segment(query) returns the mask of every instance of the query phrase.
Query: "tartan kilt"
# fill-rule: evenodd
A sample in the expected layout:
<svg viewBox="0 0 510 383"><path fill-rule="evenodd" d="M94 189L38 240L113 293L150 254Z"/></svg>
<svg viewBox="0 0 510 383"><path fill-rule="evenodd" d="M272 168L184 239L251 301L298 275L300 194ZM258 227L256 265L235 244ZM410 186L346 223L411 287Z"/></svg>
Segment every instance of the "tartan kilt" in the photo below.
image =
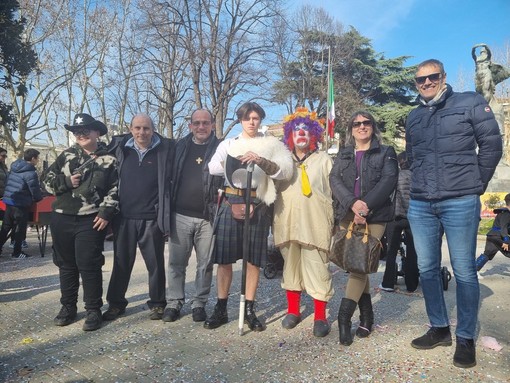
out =
<svg viewBox="0 0 510 383"><path fill-rule="evenodd" d="M236 220L232 217L230 204L223 200L218 212L218 222L216 232L215 248L212 257L212 261L216 264L232 264L243 258L244 220L240 221ZM268 235L271 222L270 212L267 205L256 199L252 201L257 207L255 208L254 215L250 220L250 234L248 262L258 267L264 267L266 263ZM238 203L242 202L229 197L230 203Z"/></svg>

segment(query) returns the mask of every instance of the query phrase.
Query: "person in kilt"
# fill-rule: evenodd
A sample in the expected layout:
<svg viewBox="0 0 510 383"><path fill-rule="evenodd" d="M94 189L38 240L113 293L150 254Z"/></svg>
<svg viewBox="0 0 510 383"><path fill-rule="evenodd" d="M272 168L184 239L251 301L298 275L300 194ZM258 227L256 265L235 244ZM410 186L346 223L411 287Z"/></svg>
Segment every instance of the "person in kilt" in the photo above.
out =
<svg viewBox="0 0 510 383"><path fill-rule="evenodd" d="M108 132L106 126L86 113L76 114L73 125L64 125L66 129L71 131L76 139L76 144L62 152L47 170L43 181L47 191L55 195L56 199L53 204L50 226L53 243L53 262L59 269L62 308L54 320L56 326L65 326L73 323L76 317L80 275L83 288L83 299L85 303L86 319L83 325L83 331L91 331L99 329L102 324L101 308L103 304L102 296L103 292L102 267L105 260L103 253L106 227L118 210L118 201L117 188L118 184L117 161L114 156L108 154L104 143L97 140Z"/></svg>
<svg viewBox="0 0 510 383"><path fill-rule="evenodd" d="M238 159L243 163L255 163L250 201L255 205L254 214L250 221L249 256L246 275L246 296L245 319L251 331L263 331L264 327L255 314L254 304L260 271L266 262L267 248L267 239L272 218L270 208L276 197L276 191L274 180L288 179L292 176L293 166L291 155L283 143L274 137L265 136L259 132L262 120L265 116L265 111L256 102L246 102L238 109L236 114L242 126L242 134L232 139L228 139L220 143L209 164L210 175L224 176L225 172L224 166L229 155ZM217 291L218 299L212 315L204 323L205 328L214 329L228 322L227 302L233 274L232 265L243 256L243 232L244 220L235 220L232 214L231 204L244 203L246 190L228 186L225 190L225 196L218 211L218 222L213 260L217 266Z"/></svg>

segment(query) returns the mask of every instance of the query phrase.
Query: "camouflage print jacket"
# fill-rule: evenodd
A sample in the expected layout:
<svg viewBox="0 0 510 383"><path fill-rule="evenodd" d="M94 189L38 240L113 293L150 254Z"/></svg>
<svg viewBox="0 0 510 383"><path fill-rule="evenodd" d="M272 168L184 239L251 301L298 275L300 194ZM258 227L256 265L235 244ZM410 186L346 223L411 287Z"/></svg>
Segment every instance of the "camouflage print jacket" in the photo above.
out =
<svg viewBox="0 0 510 383"><path fill-rule="evenodd" d="M62 152L47 170L43 178L43 182L47 190L57 197L53 205L53 212L72 215L88 215L97 213L98 217L110 221L118 211L119 204L118 195L118 184L117 161L114 156L107 154L105 143L100 143L94 160L91 156L85 153L79 145L75 145ZM70 178L78 170L82 175L80 186L73 189Z"/></svg>

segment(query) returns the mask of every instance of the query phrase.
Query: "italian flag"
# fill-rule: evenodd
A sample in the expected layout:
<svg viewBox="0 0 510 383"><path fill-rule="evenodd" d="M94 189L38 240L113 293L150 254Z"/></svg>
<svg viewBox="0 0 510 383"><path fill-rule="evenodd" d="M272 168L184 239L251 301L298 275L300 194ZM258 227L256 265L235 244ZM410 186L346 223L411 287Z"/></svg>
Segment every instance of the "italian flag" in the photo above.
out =
<svg viewBox="0 0 510 383"><path fill-rule="evenodd" d="M329 73L328 94L327 101L328 105L327 126L329 137L332 138L334 137L335 115L334 93L333 78L333 74L330 68Z"/></svg>

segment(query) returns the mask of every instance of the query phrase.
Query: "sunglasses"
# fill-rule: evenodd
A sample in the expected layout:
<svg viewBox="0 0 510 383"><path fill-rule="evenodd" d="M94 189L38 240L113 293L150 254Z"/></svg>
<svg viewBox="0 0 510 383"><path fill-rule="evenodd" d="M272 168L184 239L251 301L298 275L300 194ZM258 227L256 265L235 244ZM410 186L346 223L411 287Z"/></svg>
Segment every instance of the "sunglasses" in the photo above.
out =
<svg viewBox="0 0 510 383"><path fill-rule="evenodd" d="M352 123L353 128L358 128L362 126L360 125L368 126L366 127L370 127L372 126L372 122L369 120L365 120L363 121L357 121Z"/></svg>
<svg viewBox="0 0 510 383"><path fill-rule="evenodd" d="M423 76L415 77L415 82L418 84L424 84L428 78L431 82L436 82L440 80L443 76L443 74L441 73L435 73L425 76Z"/></svg>
<svg viewBox="0 0 510 383"><path fill-rule="evenodd" d="M7 154L1 154L0 157L3 158L7 158Z"/></svg>
<svg viewBox="0 0 510 383"><path fill-rule="evenodd" d="M91 130L89 129L81 129L73 131L73 135L76 136L88 136L90 134Z"/></svg>

